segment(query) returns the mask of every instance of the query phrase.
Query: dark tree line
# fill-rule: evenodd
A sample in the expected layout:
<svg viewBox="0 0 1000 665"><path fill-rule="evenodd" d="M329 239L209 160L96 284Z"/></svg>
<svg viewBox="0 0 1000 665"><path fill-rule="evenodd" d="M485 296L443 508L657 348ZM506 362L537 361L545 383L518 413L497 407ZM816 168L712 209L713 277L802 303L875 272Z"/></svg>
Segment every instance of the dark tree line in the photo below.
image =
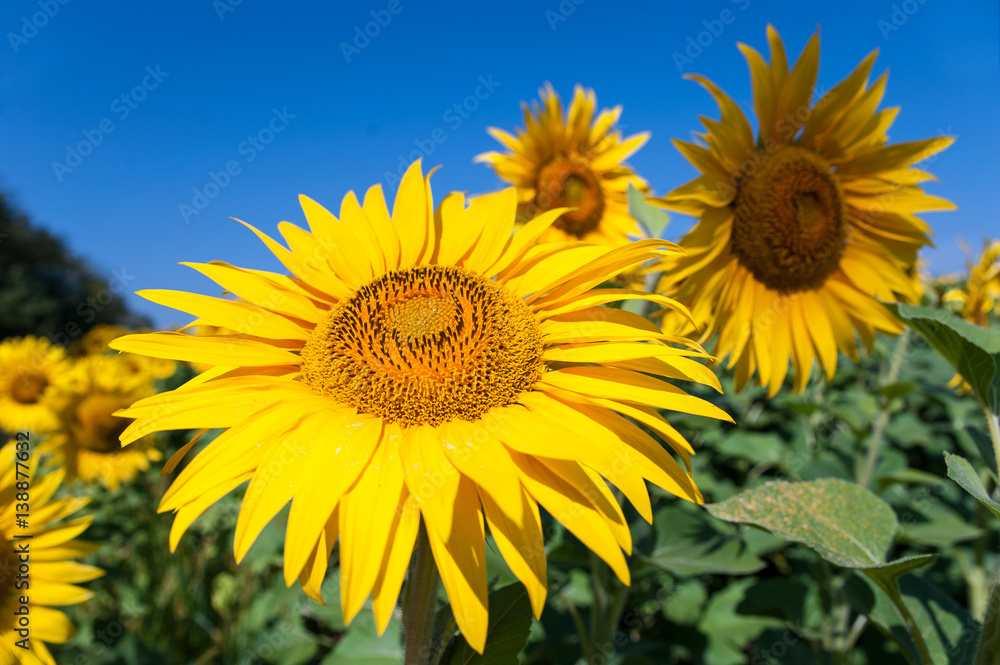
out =
<svg viewBox="0 0 1000 665"><path fill-rule="evenodd" d="M7 197L0 191L0 338L32 334L46 337L55 343L70 344L98 323L121 324L133 327L148 325L148 321L129 312L121 296L130 285L126 286L117 275L101 275L83 259L73 254L62 239L45 230L33 226L26 215L11 205Z"/></svg>

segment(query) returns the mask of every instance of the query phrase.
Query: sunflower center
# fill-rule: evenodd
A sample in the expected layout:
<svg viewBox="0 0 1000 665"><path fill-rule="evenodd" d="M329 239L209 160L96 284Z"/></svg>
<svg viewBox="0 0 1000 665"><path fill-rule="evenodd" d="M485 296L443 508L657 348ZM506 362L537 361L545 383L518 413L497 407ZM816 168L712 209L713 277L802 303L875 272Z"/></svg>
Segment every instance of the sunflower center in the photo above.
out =
<svg viewBox="0 0 1000 665"><path fill-rule="evenodd" d="M49 383L43 374L36 372L24 372L17 376L14 380L11 393L14 400L22 404L33 404L37 402Z"/></svg>
<svg viewBox="0 0 1000 665"><path fill-rule="evenodd" d="M433 265L396 271L385 275L360 288L351 298L335 306L308 338L302 352L302 373L305 382L316 391L403 427L422 424L435 426L454 419L474 421L491 409L512 403L519 394L529 389L543 371L541 335L537 323L523 301L500 284L459 267Z"/></svg>
<svg viewBox="0 0 1000 665"><path fill-rule="evenodd" d="M577 209L563 215L553 224L568 234L581 238L598 227L604 211L604 198L600 185L592 171L585 165L562 156L558 156L540 169L537 180L536 207L542 211L560 207L573 207Z"/></svg>
<svg viewBox="0 0 1000 665"><path fill-rule="evenodd" d="M73 412L74 420L72 426L77 444L83 448L97 452L108 453L116 453L122 450L118 437L127 427L130 421L112 415L115 411L128 405L120 396L104 393L93 393L84 397L77 405Z"/></svg>
<svg viewBox="0 0 1000 665"><path fill-rule="evenodd" d="M764 155L760 168L748 177L735 198L732 234L732 247L740 262L761 282L771 289L783 291L796 291L818 288L838 264L845 246L847 226L843 195L828 165L816 154L795 146L788 146L769 156Z"/></svg>

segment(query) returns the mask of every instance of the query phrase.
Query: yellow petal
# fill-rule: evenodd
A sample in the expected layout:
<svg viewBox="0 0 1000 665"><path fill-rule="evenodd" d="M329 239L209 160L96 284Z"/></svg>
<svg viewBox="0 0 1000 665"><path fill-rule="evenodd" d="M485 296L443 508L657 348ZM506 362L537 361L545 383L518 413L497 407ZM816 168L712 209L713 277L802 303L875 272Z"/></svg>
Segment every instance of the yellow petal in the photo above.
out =
<svg viewBox="0 0 1000 665"><path fill-rule="evenodd" d="M485 646L488 628L488 605L487 576L485 556L485 537L483 519L474 483L462 477L455 497L453 527L448 537L442 536L439 529L427 528L427 534L436 564L449 599L455 620L466 641L476 651L482 655Z"/></svg>
<svg viewBox="0 0 1000 665"><path fill-rule="evenodd" d="M387 436L353 489L343 497L339 510L340 516L341 598L344 618L347 623L355 616L373 587L378 576L395 517L405 503L404 473L400 461L400 454L397 438Z"/></svg>

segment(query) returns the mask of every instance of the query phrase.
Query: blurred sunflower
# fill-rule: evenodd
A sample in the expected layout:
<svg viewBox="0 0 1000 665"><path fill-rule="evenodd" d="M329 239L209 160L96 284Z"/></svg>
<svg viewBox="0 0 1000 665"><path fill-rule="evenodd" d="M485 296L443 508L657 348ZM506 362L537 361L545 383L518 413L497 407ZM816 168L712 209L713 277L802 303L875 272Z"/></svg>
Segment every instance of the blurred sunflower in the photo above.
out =
<svg viewBox="0 0 1000 665"><path fill-rule="evenodd" d="M549 210L513 234L517 201L514 189L474 199L467 208L460 193L449 194L435 212L429 183L417 161L403 177L391 217L379 186L371 188L360 205L352 191L343 200L338 218L305 196L300 198L311 232L282 221L278 226L290 249L249 226L292 273L292 277L218 263L190 264L244 302L163 290L139 292L149 300L189 312L203 323L254 332L208 337L163 333L127 336L111 343L113 348L215 366L179 389L138 402L118 415L137 419L121 437L124 445L159 429L228 427L188 464L165 495L159 509L175 511L172 546L196 517L226 493L249 480L234 536L236 557L242 559L265 524L291 500L284 555L286 583L297 578L317 601L332 547L340 539L341 600L346 621L353 618L370 592L379 631L384 630L396 601L422 518L457 623L471 645L482 652L488 623L484 520L511 569L525 583L537 616L547 594L539 503L628 582L629 528L605 479L615 484L648 521L652 515L644 479L692 502L702 498L687 472L650 432L654 432L686 463L692 449L653 407L728 419L717 407L649 374L720 386L712 372L696 360L706 355L686 340L669 338L640 316L601 304L635 297L673 307L670 299L642 292L593 288L615 273L668 252L669 243L651 239L620 247L535 242L565 211ZM193 442L167 463L171 470Z"/></svg>
<svg viewBox="0 0 1000 665"><path fill-rule="evenodd" d="M517 129L517 137L497 128L489 128L489 133L511 151L506 153L489 152L476 156L476 161L491 164L499 177L517 187L518 221L523 223L549 210L565 207L576 208L561 215L541 237L541 241L578 240L616 246L629 242L629 234L637 236L643 234L628 212L626 194L630 182L642 192L649 192L647 183L621 162L641 147L649 138L648 131L623 139L615 126L622 110L621 106L602 111L595 120L596 100L594 92L577 85L568 115L564 115L560 99L551 86L547 84L540 91L540 103L524 104L525 130Z"/></svg>
<svg viewBox="0 0 1000 665"><path fill-rule="evenodd" d="M70 348L74 355L81 356L106 353L109 351L108 344L114 339L128 333L128 329L123 325L99 324L92 328L75 344Z"/></svg>
<svg viewBox="0 0 1000 665"><path fill-rule="evenodd" d="M10 441L0 449L0 579L5 588L0 596L0 663L56 664L45 643L65 643L76 631L64 613L52 607L80 604L90 598L92 593L76 585L100 577L104 571L72 560L97 551L98 545L75 539L91 524L92 517L88 516L62 521L86 505L87 499L69 497L52 499L65 474L61 469L40 478L34 478L34 461L15 466L16 442ZM30 512L26 529L16 524L18 497L18 481L30 483ZM27 594L30 620L30 639L24 641L27 651L17 644L25 636L18 632L19 597ZM24 546L30 558L30 587L18 586L26 580L18 575Z"/></svg>
<svg viewBox="0 0 1000 665"><path fill-rule="evenodd" d="M960 308L959 315L971 323L983 327L987 326L989 313L995 310L1000 316L1000 261L1000 241L984 241L983 251L977 262L967 261L968 276L964 285L948 290L943 297L943 302L956 303Z"/></svg>
<svg viewBox="0 0 1000 665"><path fill-rule="evenodd" d="M963 285L948 290L942 297L944 303L953 303L959 307L958 315L977 326L989 327L989 314L993 311L1000 315L1000 255L1000 241L986 241L980 259L974 263L971 257L967 260L968 275ZM956 373L948 383L949 387L955 388L961 393L971 392L971 386L962 378L961 374ZM966 246L966 253L971 254Z"/></svg>
<svg viewBox="0 0 1000 665"><path fill-rule="evenodd" d="M107 345L114 339L127 334L131 331L124 326L119 325L99 324L85 334L72 350L75 355L80 356L107 354L112 350ZM131 354L122 354L121 357L124 361L124 369L135 378L141 381L167 378L174 374L177 364L173 361ZM134 330L130 332L144 332L139 330Z"/></svg>
<svg viewBox="0 0 1000 665"><path fill-rule="evenodd" d="M28 336L21 338L11 338L0 343L0 428L11 433L24 430L36 433L51 431L59 424L56 415L45 402L46 398L58 386L65 384L70 378L71 364L62 348L51 344L46 339L33 336Z"/></svg>
<svg viewBox="0 0 1000 665"><path fill-rule="evenodd" d="M68 386L55 392L49 400L54 411L59 414L60 428L39 447L39 451L53 453L57 461L65 466L70 479L78 478L88 483L98 482L114 491L121 483L130 481L140 472L149 468L149 461L162 459L161 453L154 446L153 437L147 437L124 449L118 439L128 425L127 421L115 416L116 412L154 393L150 377L135 376L124 357L104 355L90 355L78 361L73 371L74 379Z"/></svg>
<svg viewBox="0 0 1000 665"><path fill-rule="evenodd" d="M878 51L871 53L849 76L815 103L811 103L819 62L819 35L813 35L791 72L779 34L768 25L771 63L747 45L739 45L750 66L759 131L757 138L737 104L710 81L699 75L688 76L706 87L721 107L721 121L705 119L704 145L675 140L675 145L703 174L652 203L701 218L680 243L686 252L665 259L661 290L690 306L703 342L717 336L715 351L736 367L736 387L741 390L757 371L760 383L774 396L787 374L790 359L795 369L795 389L804 390L815 357L830 378L835 374L838 349L857 359L856 333L870 350L876 331L897 335L903 328L877 299L914 301L919 297L914 269L917 250L929 242L930 227L913 213L954 208L950 202L924 193L919 185L933 176L910 166L950 145L952 138L945 137L888 145L886 132L899 109L876 110L886 86L885 74L869 87L868 77ZM677 317L664 322L666 329L689 335L693 327Z"/></svg>

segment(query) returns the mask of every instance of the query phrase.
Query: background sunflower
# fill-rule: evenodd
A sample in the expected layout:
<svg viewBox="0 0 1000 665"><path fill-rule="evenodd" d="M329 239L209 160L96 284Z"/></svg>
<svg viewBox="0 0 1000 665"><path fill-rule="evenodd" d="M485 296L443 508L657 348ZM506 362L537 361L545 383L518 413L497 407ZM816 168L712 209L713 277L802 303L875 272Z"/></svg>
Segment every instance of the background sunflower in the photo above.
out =
<svg viewBox="0 0 1000 665"><path fill-rule="evenodd" d="M64 643L73 636L74 628L68 617L55 607L79 604L90 598L92 593L77 585L97 578L104 574L100 569L74 561L97 550L97 544L77 540L77 536L87 529L93 519L90 515L66 520L87 504L87 499L54 497L65 475L61 470L42 476L36 476L34 461L15 466L17 451L28 451L28 446L12 440L0 448L0 571L0 582L4 587L0 600L0 661L7 663L21 662L30 665L56 665L45 643ZM31 511L26 522L16 522L16 513L24 513L23 498L18 499L18 481L30 486ZM29 619L28 638L19 633L18 614L21 596L29 598ZM28 572L19 569L24 560L27 548ZM20 640L27 648L16 645ZM26 453L23 459L32 459Z"/></svg>
<svg viewBox="0 0 1000 665"><path fill-rule="evenodd" d="M933 176L911 165L947 147L953 139L945 137L889 145L887 132L899 109L876 111L887 83L885 74L870 86L867 80L877 52L871 53L847 78L812 103L819 61L819 34L814 35L791 70L777 30L768 25L771 63L747 45L739 45L750 67L758 127L756 138L743 112L730 97L703 76L687 75L707 88L721 108L721 120L702 119L707 129L698 144L675 139L674 144L703 174L652 203L700 218L680 242L686 253L665 259L660 290L691 306L693 324L674 316L663 325L686 335L697 329L703 342L714 339L714 350L736 368L736 390L742 389L755 373L773 396L780 388L791 364L795 371L795 390L803 391L816 358L829 379L836 371L838 349L857 361L856 333L870 351L876 332L898 334L903 328L878 300L914 302L919 296L912 276L918 250L929 243L930 227L914 214L920 211L952 209L952 203L924 193L919 185Z"/></svg>
<svg viewBox="0 0 1000 665"><path fill-rule="evenodd" d="M616 126L623 107L604 110L595 118L596 97L593 91L577 84L568 114L564 112L561 100L549 83L539 90L540 101L522 105L526 128L516 130L517 136L497 128L490 128L488 133L508 149L507 153L489 152L477 156L475 160L491 165L499 177L516 187L518 202L518 221L523 223L551 209L569 207L577 209L562 214L542 236L541 240L580 240L611 245L621 245L642 234L628 211L626 193L629 184L646 193L649 186L623 162L649 139L648 131L623 139Z"/></svg>

